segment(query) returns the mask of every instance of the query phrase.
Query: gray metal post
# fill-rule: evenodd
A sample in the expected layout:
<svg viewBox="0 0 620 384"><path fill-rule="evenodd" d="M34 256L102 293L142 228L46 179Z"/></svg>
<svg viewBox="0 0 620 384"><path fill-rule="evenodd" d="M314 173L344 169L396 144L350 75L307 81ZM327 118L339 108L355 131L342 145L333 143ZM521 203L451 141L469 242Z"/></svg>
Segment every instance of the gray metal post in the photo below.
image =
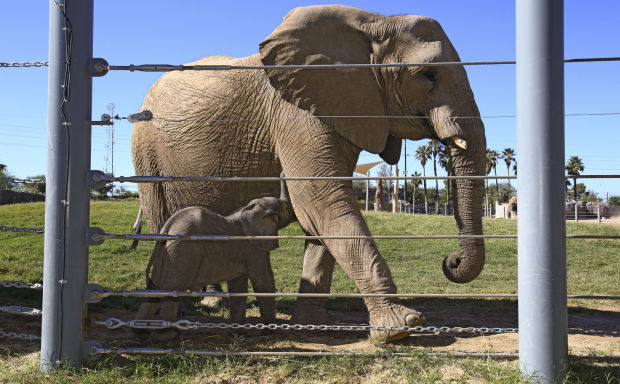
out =
<svg viewBox="0 0 620 384"><path fill-rule="evenodd" d="M600 208L600 204L601 203L597 204L597 219L598 223L601 223L601 215Z"/></svg>
<svg viewBox="0 0 620 384"><path fill-rule="evenodd" d="M369 209L369 179L367 179L366 182L366 201L365 210L368 211ZM370 170L368 170L366 176L369 177L370 175Z"/></svg>
<svg viewBox="0 0 620 384"><path fill-rule="evenodd" d="M565 214L564 202L558 197L564 194L564 125L563 10L563 0L516 0L517 149L520 155L518 179L519 195L518 235L519 340L520 364L522 374L544 383L561 382L566 372L568 360L567 333Z"/></svg>
<svg viewBox="0 0 620 384"><path fill-rule="evenodd" d="M577 222L579 221L579 217L578 208L577 201L575 204L574 214L575 213L574 221Z"/></svg>
<svg viewBox="0 0 620 384"><path fill-rule="evenodd" d="M41 369L48 373L63 364L79 365L83 357L83 338L86 309L85 299L87 287L88 258L89 194L87 179L90 167L91 109L92 83L87 62L92 56L93 32L93 0L49 0L49 43L47 183L45 216L42 337L41 346Z"/></svg>

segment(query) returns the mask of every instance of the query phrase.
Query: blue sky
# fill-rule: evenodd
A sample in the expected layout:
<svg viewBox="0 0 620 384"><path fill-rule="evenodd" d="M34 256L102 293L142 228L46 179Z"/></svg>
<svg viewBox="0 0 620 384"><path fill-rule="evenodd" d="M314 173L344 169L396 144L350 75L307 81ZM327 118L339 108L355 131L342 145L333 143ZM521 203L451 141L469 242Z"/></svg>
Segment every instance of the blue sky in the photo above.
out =
<svg viewBox="0 0 620 384"><path fill-rule="evenodd" d="M247 56L257 52L259 43L279 24L286 13L296 6L329 3L321 1L141 1L97 0L95 4L94 56L106 58L110 64L184 63L209 55ZM433 17L440 22L464 61L491 60L513 60L515 56L515 3L509 0L442 0L410 1L342 1L338 2L387 15L402 14L418 14ZM46 149L47 68L15 69L0 68L0 163L7 164L12 174L22 177L45 173ZM620 23L620 2L613 0L565 0L565 58L620 56ZM22 0L4 3L0 19L0 62L48 60L48 3L44 0ZM583 159L587 174L620 174L620 116L566 117L566 156L577 155ZM566 113L590 113L619 112L620 62L567 64L565 68ZM111 102L115 104L115 112L123 116L139 111L145 94L159 74L147 73L112 72L104 77L94 79L93 118L97 119ZM515 66L482 66L466 68L482 116L515 115ZM500 151L509 146L516 149L516 119L485 119L488 147ZM114 170L116 175L133 175L130 148L131 123L121 122L115 125ZM104 169L106 133L104 127L93 127L92 169ZM586 185L600 195L620 195L620 181L607 179L585 180ZM409 172L423 170L410 155L407 167ZM377 161L378 156L362 152L360 163ZM408 141L407 146L409 155L423 142ZM498 174L507 174L502 161L498 167Z"/></svg>

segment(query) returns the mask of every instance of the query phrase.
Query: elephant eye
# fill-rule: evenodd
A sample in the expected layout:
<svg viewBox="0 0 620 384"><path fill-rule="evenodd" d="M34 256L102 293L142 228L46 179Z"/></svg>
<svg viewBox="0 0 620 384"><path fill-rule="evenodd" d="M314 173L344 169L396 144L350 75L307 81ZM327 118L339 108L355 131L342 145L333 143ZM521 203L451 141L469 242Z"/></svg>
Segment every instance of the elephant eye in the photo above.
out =
<svg viewBox="0 0 620 384"><path fill-rule="evenodd" d="M274 214L267 215L266 218L272 220L273 220L277 225L280 219L279 215L278 215L274 213Z"/></svg>

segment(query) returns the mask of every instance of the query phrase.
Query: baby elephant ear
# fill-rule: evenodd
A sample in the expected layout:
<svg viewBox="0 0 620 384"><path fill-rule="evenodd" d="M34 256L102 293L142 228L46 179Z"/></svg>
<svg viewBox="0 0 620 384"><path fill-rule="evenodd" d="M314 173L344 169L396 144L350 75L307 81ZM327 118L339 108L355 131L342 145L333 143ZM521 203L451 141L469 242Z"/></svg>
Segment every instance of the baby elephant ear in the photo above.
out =
<svg viewBox="0 0 620 384"><path fill-rule="evenodd" d="M255 204L251 204L243 209L241 215L241 221L244 233L247 236L266 236L277 235L278 228L276 224L270 220L265 220L263 209ZM243 240L261 250L267 251L271 251L279 247L279 243L277 239L267 239L263 240Z"/></svg>
<svg viewBox="0 0 620 384"><path fill-rule="evenodd" d="M371 68L340 68L336 69L296 68L287 68L281 69L269 68L265 70L272 86L279 91L283 99L302 109L310 112L357 146L372 153L381 153L384 149L388 133L388 125L383 118L353 118L345 116L385 116L385 110L377 78ZM296 8L287 15L281 25L268 36L260 45L260 54L262 63L267 66L279 65L368 64L373 56L373 45L369 35L360 28L364 23L373 21L381 16L355 8L335 5Z"/></svg>

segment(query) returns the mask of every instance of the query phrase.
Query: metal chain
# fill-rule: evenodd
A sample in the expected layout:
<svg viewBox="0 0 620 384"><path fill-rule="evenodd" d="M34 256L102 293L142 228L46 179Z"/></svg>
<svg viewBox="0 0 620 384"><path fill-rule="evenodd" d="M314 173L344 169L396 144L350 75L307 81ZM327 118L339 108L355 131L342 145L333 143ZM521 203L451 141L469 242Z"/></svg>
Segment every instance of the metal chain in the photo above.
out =
<svg viewBox="0 0 620 384"><path fill-rule="evenodd" d="M2 329L0 329L0 338L18 339L31 341L36 340L40 340L40 336L39 335L10 332L6 332Z"/></svg>
<svg viewBox="0 0 620 384"><path fill-rule="evenodd" d="M10 183L29 184L46 184L45 180L41 179L21 179L9 177L0 177L0 181L5 181Z"/></svg>
<svg viewBox="0 0 620 384"><path fill-rule="evenodd" d="M298 331L302 330L319 331L392 331L458 333L514 333L518 332L518 328L459 327L452 327L418 326L414 327L404 326L400 327L392 326L350 325L328 325L276 324L269 324L209 323L194 322L187 320L178 320L174 322L162 320L137 320L123 321L117 318L109 318L103 321L93 320L91 324L97 326L104 326L109 329L116 329L124 327L139 329L160 329L175 328L181 330L186 330L204 328L227 329L242 329L246 330L253 329L261 330L265 329L274 330L291 330Z"/></svg>
<svg viewBox="0 0 620 384"><path fill-rule="evenodd" d="M34 61L32 62L0 62L0 68L15 67L39 67L48 66L48 61Z"/></svg>
<svg viewBox="0 0 620 384"><path fill-rule="evenodd" d="M44 232L44 228L19 227L12 227L0 225L0 232L8 232L29 233L42 233Z"/></svg>
<svg viewBox="0 0 620 384"><path fill-rule="evenodd" d="M0 286L7 288L27 288L41 290L44 286L40 283L29 283L13 281L0 281Z"/></svg>
<svg viewBox="0 0 620 384"><path fill-rule="evenodd" d="M42 314L42 310L35 308L26 307L18 306L0 306L0 312L4 312L13 314L24 315L35 316L39 316Z"/></svg>

